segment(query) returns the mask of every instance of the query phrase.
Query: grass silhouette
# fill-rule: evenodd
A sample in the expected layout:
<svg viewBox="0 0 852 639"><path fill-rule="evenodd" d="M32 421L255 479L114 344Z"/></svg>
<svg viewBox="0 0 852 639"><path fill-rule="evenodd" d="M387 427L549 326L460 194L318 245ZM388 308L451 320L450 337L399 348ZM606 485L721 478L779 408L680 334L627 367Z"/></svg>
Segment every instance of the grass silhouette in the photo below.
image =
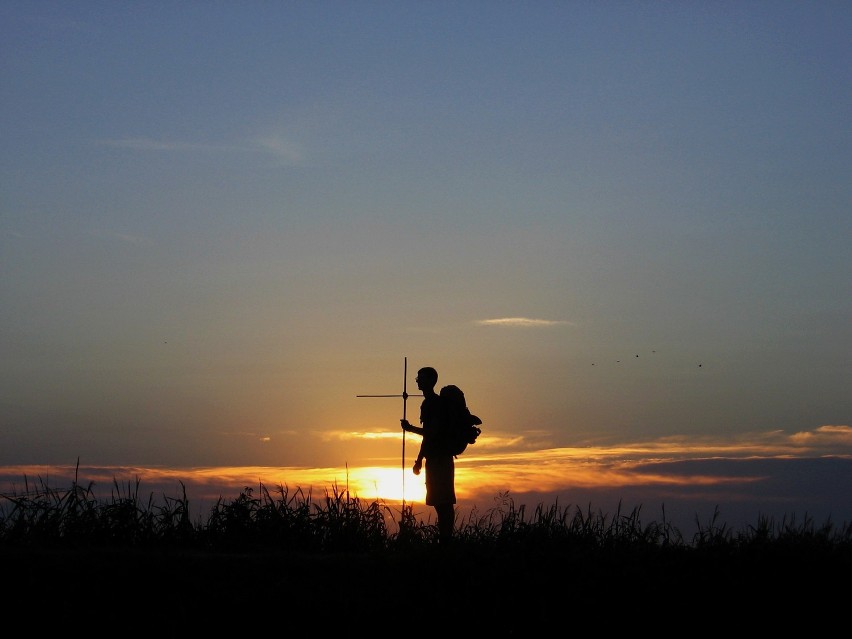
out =
<svg viewBox="0 0 852 639"><path fill-rule="evenodd" d="M360 624L412 624L411 631L424 632L436 622L459 632L487 632L492 636L524 636L578 623L577 615L606 624L621 618L628 625L639 616L699 615L716 623L751 623L763 633L781 621L777 611L800 616L817 609L837 611L848 596L848 586L840 587L852 567L852 527L810 520L760 518L754 526L734 531L719 521L718 511L688 540L667 521L642 524L639 508L610 515L580 506L516 506L507 493L488 512L473 511L457 524L453 544L439 544L436 525L416 519L409 505L402 509L376 501L364 501L335 486L320 498L286 486L246 488L233 500L219 499L206 518L191 519L187 494L158 501L142 497L140 481L123 485L114 480L109 499L96 498L92 485L75 482L64 491L25 479L24 490L0 500L0 552L7 588L4 605L19 614L38 615L45 628L65 629L69 620L93 609L104 636L124 623L138 636L172 636L223 631L224 618L249 619L255 615L284 630L300 621L313 624L320 635L351 631ZM816 629L825 617L811 615L809 629ZM98 636L97 628L85 628L88 635Z"/></svg>

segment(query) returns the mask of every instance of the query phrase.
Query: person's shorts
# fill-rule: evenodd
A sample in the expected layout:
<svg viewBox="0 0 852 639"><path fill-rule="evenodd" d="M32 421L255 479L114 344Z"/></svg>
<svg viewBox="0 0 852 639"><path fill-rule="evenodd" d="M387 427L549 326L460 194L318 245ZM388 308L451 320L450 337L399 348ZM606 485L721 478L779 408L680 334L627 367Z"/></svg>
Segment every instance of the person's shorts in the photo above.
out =
<svg viewBox="0 0 852 639"><path fill-rule="evenodd" d="M425 466L425 479L426 489L425 504L432 506L457 503L454 487L454 458L450 455L426 457Z"/></svg>

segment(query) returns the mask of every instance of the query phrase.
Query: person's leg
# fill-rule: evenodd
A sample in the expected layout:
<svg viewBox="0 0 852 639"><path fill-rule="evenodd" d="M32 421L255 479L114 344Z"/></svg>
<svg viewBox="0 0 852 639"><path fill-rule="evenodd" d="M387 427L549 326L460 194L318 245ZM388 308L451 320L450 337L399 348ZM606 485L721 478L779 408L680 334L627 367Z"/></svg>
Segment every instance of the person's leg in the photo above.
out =
<svg viewBox="0 0 852 639"><path fill-rule="evenodd" d="M448 455L427 456L425 461L426 479L426 504L435 507L440 540L449 542L453 535L455 513L454 506L456 500L454 486L454 464L452 456Z"/></svg>
<svg viewBox="0 0 852 639"><path fill-rule="evenodd" d="M452 539L454 528L454 505L450 503L435 506L440 541L447 542Z"/></svg>

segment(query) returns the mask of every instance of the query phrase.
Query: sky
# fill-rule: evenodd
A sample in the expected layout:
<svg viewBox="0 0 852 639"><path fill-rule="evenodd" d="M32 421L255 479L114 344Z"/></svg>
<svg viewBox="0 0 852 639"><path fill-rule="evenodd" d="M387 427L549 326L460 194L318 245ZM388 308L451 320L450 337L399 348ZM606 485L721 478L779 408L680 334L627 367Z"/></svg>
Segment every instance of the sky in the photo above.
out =
<svg viewBox="0 0 852 639"><path fill-rule="evenodd" d="M422 503L422 479L408 471L419 441L398 428L403 413L416 422L420 398L360 396L413 394L418 367L435 366L440 385L458 384L483 422L483 435L457 462L458 506L486 509L507 500L612 508L640 506L646 520L674 511L681 521L707 520L717 507L733 526L767 513L852 522L852 281L851 6L845 2L182 2L5 2L0 13L0 494L25 492L36 477L61 485L77 472L109 493L115 477L175 494L180 481L208 499L259 483L311 486L317 495L337 482L364 498L400 498Z"/></svg>

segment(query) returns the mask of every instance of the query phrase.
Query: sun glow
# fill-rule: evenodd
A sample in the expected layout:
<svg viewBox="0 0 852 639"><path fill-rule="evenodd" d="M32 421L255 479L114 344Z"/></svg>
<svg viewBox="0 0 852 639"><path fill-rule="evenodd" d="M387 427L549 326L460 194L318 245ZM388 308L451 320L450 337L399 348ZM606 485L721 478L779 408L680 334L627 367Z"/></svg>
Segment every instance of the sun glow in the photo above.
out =
<svg viewBox="0 0 852 639"><path fill-rule="evenodd" d="M425 487L423 475L417 476L412 474L411 470L406 468L405 472L400 468L376 467L364 467L349 470L348 482L350 494L369 501L376 500L394 502L422 502L425 498Z"/></svg>
<svg viewBox="0 0 852 639"><path fill-rule="evenodd" d="M561 447L518 452L474 448L461 457L455 468L455 485L459 508L468 505L486 508L510 492L514 496L533 495L536 501L546 494L559 495L564 499L586 499L587 494L599 497L604 491L635 494L648 488L652 500L661 501L663 495L693 495L695 489L725 491L729 499L752 493L768 481L766 460L814 459L825 458L827 463L852 459L852 428L846 425L832 425L792 434L776 431L743 434L734 439L675 437L614 446ZM425 505L425 474L413 475L410 456L401 468L398 461L390 465L327 467L231 466L170 468L134 466L26 465L0 467L0 497L35 494L44 489L66 490L80 480L100 498L109 499L112 494L124 495L149 494L152 498L185 496L192 501L194 512L204 513L239 496L243 490L257 500L291 499L304 496L322 503L326 496L355 498L366 503ZM752 462L760 470L748 470Z"/></svg>

